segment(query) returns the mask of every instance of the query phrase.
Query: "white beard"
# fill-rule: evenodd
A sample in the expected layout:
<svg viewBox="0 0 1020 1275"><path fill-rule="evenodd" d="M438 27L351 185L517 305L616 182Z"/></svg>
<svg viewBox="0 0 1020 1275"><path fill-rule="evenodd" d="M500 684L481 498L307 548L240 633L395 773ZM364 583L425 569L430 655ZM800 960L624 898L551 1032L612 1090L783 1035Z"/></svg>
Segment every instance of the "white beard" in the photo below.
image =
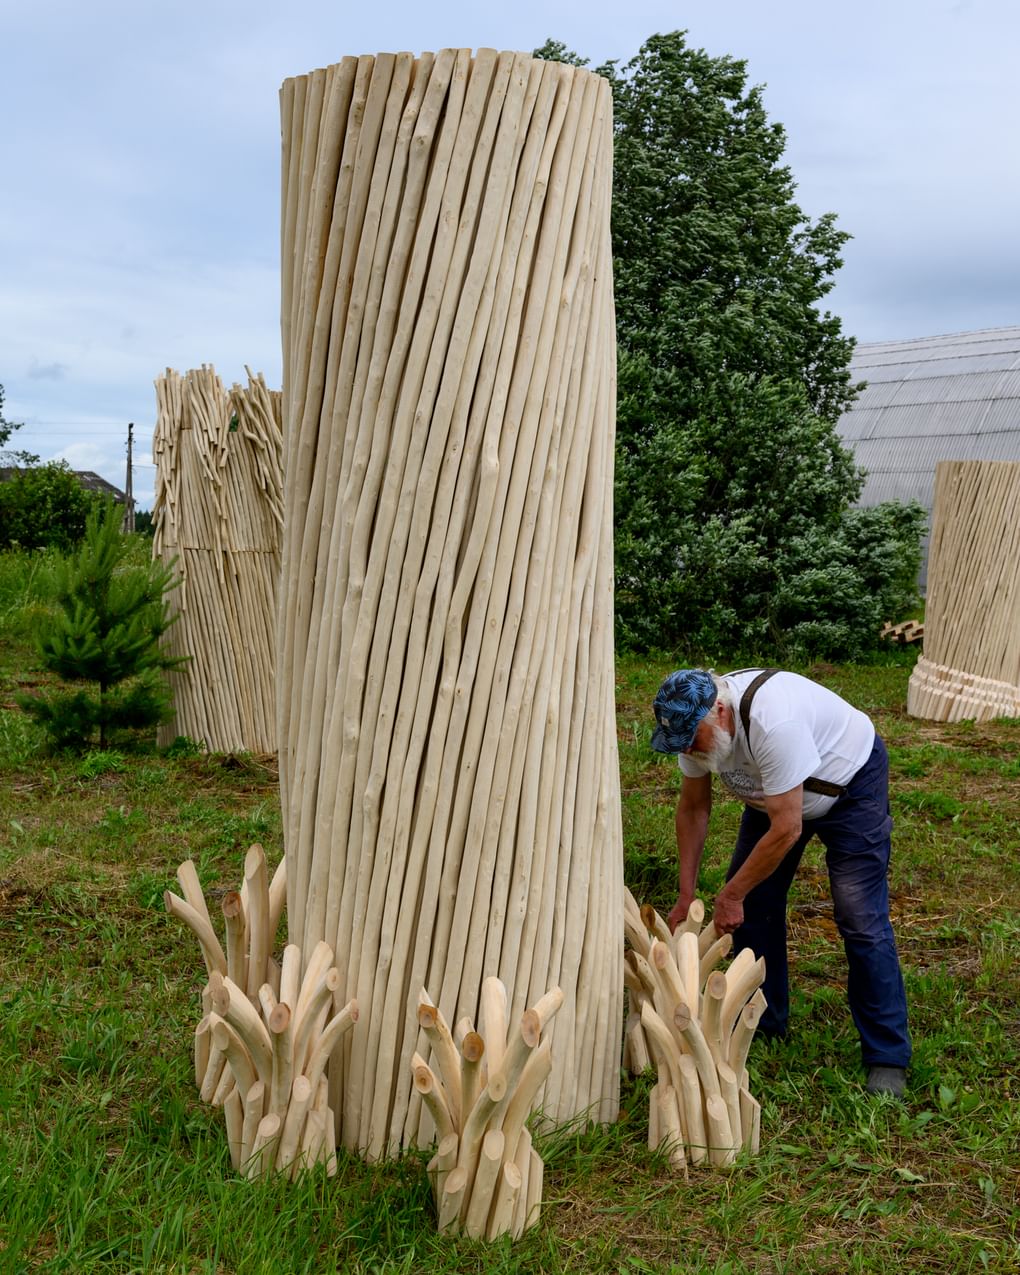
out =
<svg viewBox="0 0 1020 1275"><path fill-rule="evenodd" d="M715 725L710 725L712 740L710 747L706 750L690 750L688 755L714 773L718 773L725 768L732 755L735 741L723 727Z"/></svg>

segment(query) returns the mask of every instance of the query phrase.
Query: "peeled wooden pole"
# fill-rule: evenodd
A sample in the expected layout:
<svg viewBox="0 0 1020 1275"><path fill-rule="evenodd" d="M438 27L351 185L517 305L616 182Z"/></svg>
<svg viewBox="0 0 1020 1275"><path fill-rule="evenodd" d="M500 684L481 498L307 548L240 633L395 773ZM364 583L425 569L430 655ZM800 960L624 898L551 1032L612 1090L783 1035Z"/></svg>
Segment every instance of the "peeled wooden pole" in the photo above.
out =
<svg viewBox="0 0 1020 1275"><path fill-rule="evenodd" d="M342 1140L374 1157L431 1137L440 1092L453 1119L468 1096L481 1104L500 1070L506 1027L486 1033L482 971L500 975L506 1022L515 1022L553 984L564 990L542 1105L548 1119L613 1119L618 1106L622 858L613 694L611 501L615 375L609 227L612 139L609 84L588 72L512 52L447 50L352 59L283 85L282 247L286 483L278 652L281 792L287 860L289 938L308 964L319 941L335 951L343 993L366 1007L362 1025L331 1063L330 1090ZM435 1025L479 1019L485 1054L455 1075L456 1041L435 1038ZM528 1163L496 1178L512 1228L535 1189ZM438 1088L411 1058L432 1054ZM422 1012L413 998L426 985L437 999ZM472 1188L450 1173L448 1194Z"/></svg>
<svg viewBox="0 0 1020 1275"><path fill-rule="evenodd" d="M750 1094L745 1064L749 1045L765 1004L760 986L764 979L764 963L744 949L725 971L715 968L731 944L717 939L710 922L707 938L699 928L705 909L692 907L685 927L665 941L661 936L666 926L649 904L640 909L627 891L623 926L630 947L625 958L625 980L631 1011L626 1031L631 1067L650 1053L659 1077L650 1097L648 1148L665 1146L675 1167L686 1173L688 1164L728 1168L740 1149L756 1154L760 1136L760 1106Z"/></svg>

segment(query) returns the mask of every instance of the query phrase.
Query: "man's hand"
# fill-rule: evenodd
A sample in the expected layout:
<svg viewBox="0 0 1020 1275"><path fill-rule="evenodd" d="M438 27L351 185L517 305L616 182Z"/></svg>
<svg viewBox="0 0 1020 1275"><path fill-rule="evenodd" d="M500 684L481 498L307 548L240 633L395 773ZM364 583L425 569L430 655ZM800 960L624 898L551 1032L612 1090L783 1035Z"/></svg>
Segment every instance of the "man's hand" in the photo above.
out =
<svg viewBox="0 0 1020 1275"><path fill-rule="evenodd" d="M668 927L671 933L675 933L677 926L686 921L692 898L681 895L677 902L669 914L667 921Z"/></svg>
<svg viewBox="0 0 1020 1275"><path fill-rule="evenodd" d="M743 923L744 917L743 899L736 897L727 884L719 893L716 898L712 918L716 931L720 934L730 934Z"/></svg>

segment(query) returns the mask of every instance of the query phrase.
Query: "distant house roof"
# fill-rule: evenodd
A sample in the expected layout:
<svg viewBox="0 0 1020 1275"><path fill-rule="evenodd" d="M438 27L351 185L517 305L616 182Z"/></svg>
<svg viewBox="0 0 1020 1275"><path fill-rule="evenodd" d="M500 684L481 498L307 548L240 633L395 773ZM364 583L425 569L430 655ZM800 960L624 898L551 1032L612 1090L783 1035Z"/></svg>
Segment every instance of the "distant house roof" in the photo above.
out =
<svg viewBox="0 0 1020 1275"><path fill-rule="evenodd" d="M90 471L75 471L70 471L77 477L82 486L91 491L112 496L115 501L122 504L125 502L125 493L94 472ZM0 481L8 481L14 478L16 474L23 471L23 467L0 467Z"/></svg>
<svg viewBox="0 0 1020 1275"><path fill-rule="evenodd" d="M83 486L89 490L104 494L110 495L119 503L125 503L125 493L94 472L90 471L73 471Z"/></svg>
<svg viewBox="0 0 1020 1275"><path fill-rule="evenodd" d="M899 341L857 345L851 365L852 380L868 382L855 403L838 421L838 433L868 474L859 504L869 506L889 500L918 500L930 513L933 502L935 464L940 460L1020 460L1020 330L1019 326Z"/></svg>

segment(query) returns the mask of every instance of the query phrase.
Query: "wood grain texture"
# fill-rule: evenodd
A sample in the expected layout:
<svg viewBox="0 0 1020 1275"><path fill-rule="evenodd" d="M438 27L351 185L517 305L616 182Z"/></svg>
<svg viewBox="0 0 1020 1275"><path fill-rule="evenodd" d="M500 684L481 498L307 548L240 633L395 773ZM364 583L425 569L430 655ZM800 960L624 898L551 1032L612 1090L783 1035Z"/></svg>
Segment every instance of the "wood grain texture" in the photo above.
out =
<svg viewBox="0 0 1020 1275"><path fill-rule="evenodd" d="M411 1055L451 1057L450 1041L432 1041L416 1009L419 989L430 987L443 1022L479 1022L482 982L496 977L505 985L509 1024L553 985L563 991L541 1103L548 1120L616 1117L622 998L622 843L614 718L612 530L615 346L609 221L612 165L611 93L600 76L521 53L448 49L432 54L362 56L287 82L281 91L285 488L277 669L290 939L308 957L321 940L334 949L344 998L357 998L363 1018L331 1065L330 1084L343 1142L376 1158L433 1138L433 1088L415 1085ZM510 1176L499 1180L500 1216L514 1217ZM486 1065L506 1043L486 1040Z"/></svg>

